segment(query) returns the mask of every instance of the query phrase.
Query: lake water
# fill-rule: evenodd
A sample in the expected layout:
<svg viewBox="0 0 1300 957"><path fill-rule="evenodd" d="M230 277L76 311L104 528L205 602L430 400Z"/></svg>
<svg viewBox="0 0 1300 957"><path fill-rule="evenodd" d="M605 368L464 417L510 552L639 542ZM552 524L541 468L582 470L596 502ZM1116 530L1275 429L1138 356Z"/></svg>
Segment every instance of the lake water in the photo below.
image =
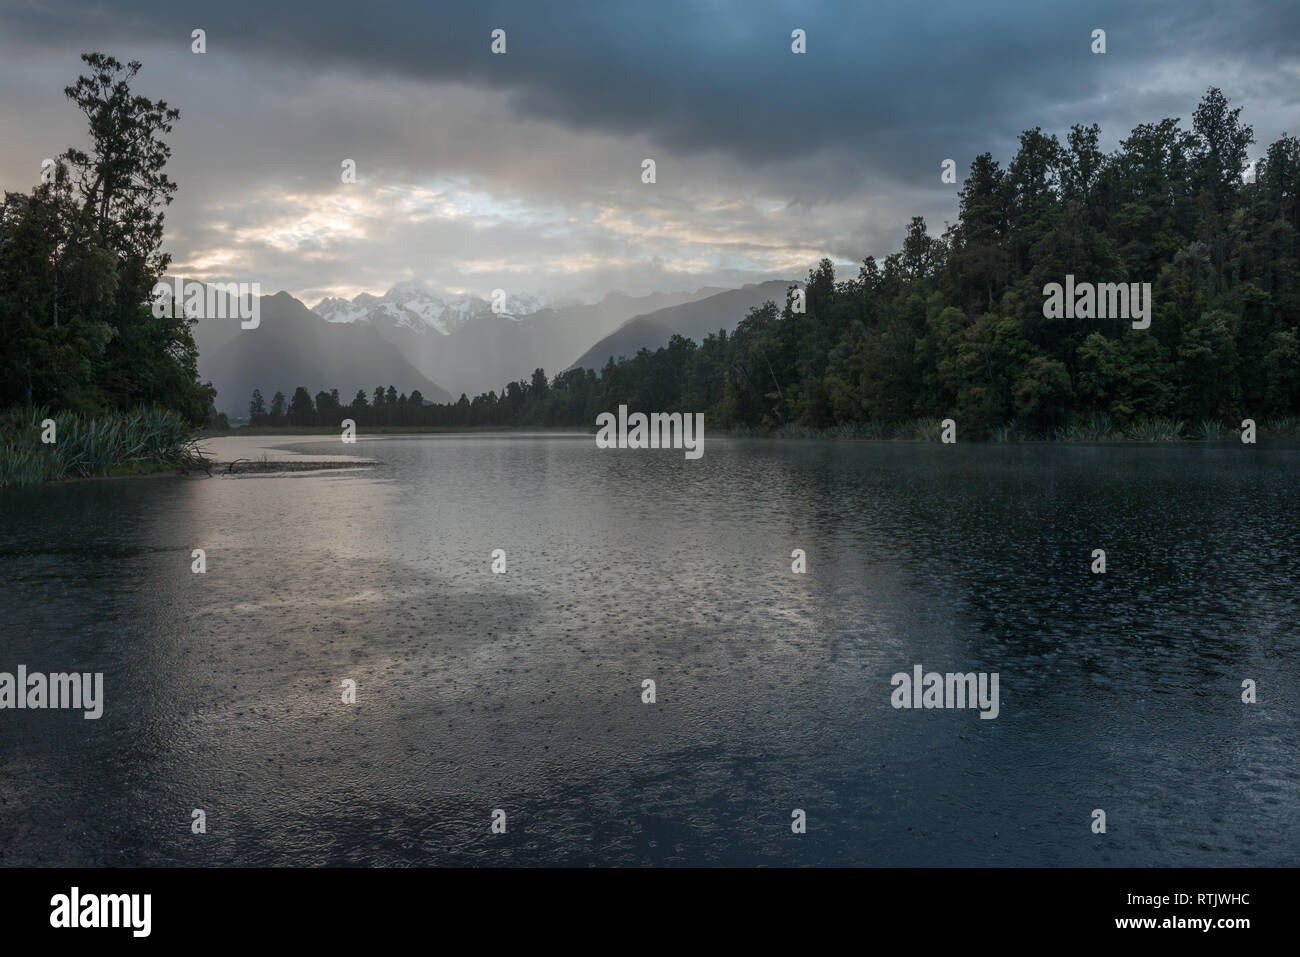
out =
<svg viewBox="0 0 1300 957"><path fill-rule="evenodd" d="M688 462L681 451L597 450L592 436L387 436L359 442L273 440L336 458L342 448L380 460L373 468L324 473L108 480L0 493L0 671L103 671L106 705L99 721L68 711L0 710L0 865L435 864L1300 865L1299 450L1264 446L1017 446L707 440L703 459ZM890 676L924 670L999 673L1000 711L993 721L970 709L894 709ZM1107 574L1090 573L1092 549L1106 549ZM206 549L206 574L191 573L191 549ZM207 834L191 834L192 810L205 810ZM791 573L794 548L806 550L807 574ZM1257 703L1242 703L1242 680L1257 681ZM492 574L491 552L505 550L507 574ZM491 833L492 810L506 811L506 834ZM357 704L341 702L343 680L356 681ZM807 833L791 832L793 809L806 811ZM1106 834L1091 832L1093 809L1106 811ZM656 681L657 703L641 703L645 678Z"/></svg>

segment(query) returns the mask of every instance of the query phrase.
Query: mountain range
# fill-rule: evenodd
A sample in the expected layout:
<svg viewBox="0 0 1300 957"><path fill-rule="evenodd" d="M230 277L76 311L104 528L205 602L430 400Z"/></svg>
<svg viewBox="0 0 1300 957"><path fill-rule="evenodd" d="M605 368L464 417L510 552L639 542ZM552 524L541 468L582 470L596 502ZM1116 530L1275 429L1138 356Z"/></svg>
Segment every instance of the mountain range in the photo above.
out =
<svg viewBox="0 0 1300 957"><path fill-rule="evenodd" d="M701 341L707 334L735 327L749 310L769 299L783 304L790 281L775 280L730 290L716 287L640 296L611 292L595 304L554 301L535 295L506 296L504 313L494 313L488 300L476 296L439 294L421 282L402 282L380 297L365 292L351 299L324 298L312 310L286 292L260 297L261 321L257 329L241 330L238 320L202 319L193 328L199 351L199 377L218 388L217 409L237 419L245 417L253 388L260 389L268 403L276 390L289 396L299 384L314 393L336 387L346 404L359 388L367 392L391 384L405 394L417 388L428 401L451 402L462 393L472 396L530 376L539 366L552 375L570 367L601 368L607 359L634 355L639 348L657 349L677 333Z"/></svg>
<svg viewBox="0 0 1300 957"><path fill-rule="evenodd" d="M352 322L368 318L377 313L397 324L421 332L427 328L444 336L462 328L476 317L492 313L491 304L488 300L468 294L450 295L438 293L421 280L398 283L382 296L363 293L350 300L328 297L322 300L313 308L314 312L331 322ZM547 297L529 294L505 297L503 317L517 319L544 309L578 304L574 301L554 302Z"/></svg>
<svg viewBox="0 0 1300 957"><path fill-rule="evenodd" d="M703 299L633 317L596 343L568 367L600 370L608 360L634 356L642 347L652 351L667 344L675 333L699 343L707 336L725 328L729 333L753 308L771 300L783 307L789 286L793 283L782 280L773 280L715 294Z"/></svg>
<svg viewBox="0 0 1300 957"><path fill-rule="evenodd" d="M594 304L549 304L537 297L506 296L505 313L493 313L487 300L471 296L441 297L419 284L407 283L393 288L381 298L364 293L349 302L330 298L316 305L314 312L333 322L359 322L373 327L421 372L456 396L498 389L506 382L529 377L539 366L552 375L570 365L585 349L635 316L705 298L725 290L706 288L687 293L663 293L634 297L614 292Z"/></svg>
<svg viewBox="0 0 1300 957"><path fill-rule="evenodd" d="M217 389L216 408L234 418L245 418L253 389L260 389L268 405L277 390L289 397L297 386L305 386L313 396L319 391L338 387L342 401L348 404L358 389L370 394L378 386L394 385L407 394L417 388L428 401L452 402L453 396L423 375L372 326L364 323L328 323L286 292L260 297L260 323L255 329L241 329L239 319L200 319L192 326L199 351L198 369L201 381L212 382Z"/></svg>

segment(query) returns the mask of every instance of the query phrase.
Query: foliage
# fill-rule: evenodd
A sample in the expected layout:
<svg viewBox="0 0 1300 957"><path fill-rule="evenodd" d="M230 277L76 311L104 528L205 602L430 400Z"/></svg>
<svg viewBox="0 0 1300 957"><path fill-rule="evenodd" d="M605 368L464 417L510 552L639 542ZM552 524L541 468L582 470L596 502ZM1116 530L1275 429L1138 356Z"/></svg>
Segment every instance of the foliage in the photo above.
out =
<svg viewBox="0 0 1300 957"><path fill-rule="evenodd" d="M212 416L213 389L197 382L197 354L188 319L152 315L152 291L171 258L161 251L164 210L177 188L163 171L171 152L163 138L180 114L175 109L132 93L130 86L142 65L95 53L82 56L90 71L64 92L86 117L90 138L89 152L73 147L59 156L30 194L6 192L0 207L0 407L40 404L86 415L144 404L173 408L189 422L200 425Z"/></svg>
<svg viewBox="0 0 1300 957"><path fill-rule="evenodd" d="M152 407L88 417L69 412L51 413L47 407L14 407L0 414L0 487L29 485L71 477L102 476L124 472L206 468L207 463L192 437L193 428L176 412ZM42 439L47 419L53 419L55 441L47 444Z"/></svg>
<svg viewBox="0 0 1300 957"><path fill-rule="evenodd" d="M347 408L316 409L315 423L334 425L347 416L364 425L490 426L593 426L596 414L624 404L637 411L702 411L711 427L758 434L934 438L939 419L953 417L963 438L1137 439L1155 441L1218 435L1249 417L1262 424L1300 413L1300 140L1285 135L1264 152L1249 183L1240 175L1253 134L1218 90L1209 90L1186 131L1175 118L1138 126L1112 155L1100 152L1098 126L1074 126L1063 143L1035 128L1021 135L1019 151L1004 168L987 153L976 158L959 196L959 221L936 238L914 217L898 254L864 260L855 278L837 279L833 263L823 259L808 275L805 312L770 302L698 344L677 335L663 348L608 362L600 373L571 369L549 381L541 370L503 389L440 406L393 402L394 390L375 389L373 405L362 394ZM1088 282L1151 283L1151 327L1135 330L1127 319L1044 319L1043 286L1068 274Z"/></svg>

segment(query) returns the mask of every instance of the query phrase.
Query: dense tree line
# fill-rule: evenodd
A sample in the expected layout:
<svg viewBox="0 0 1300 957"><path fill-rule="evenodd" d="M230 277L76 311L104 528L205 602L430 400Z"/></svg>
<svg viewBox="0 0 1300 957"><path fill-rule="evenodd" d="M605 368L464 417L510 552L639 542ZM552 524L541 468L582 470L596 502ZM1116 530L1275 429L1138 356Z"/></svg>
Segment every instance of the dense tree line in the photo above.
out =
<svg viewBox="0 0 1300 957"><path fill-rule="evenodd" d="M508 383L499 396L494 390L471 399L464 395L455 403L426 403L419 390L400 394L394 386L378 387L371 394L359 389L351 400L341 399L337 388L316 393L314 400L306 386L297 387L290 398L277 391L268 403L260 390L255 390L249 405L249 424L256 426L335 426L349 417L360 426L494 427L529 426L567 426L593 422L596 414L599 380L593 371L572 370L549 380L542 369L536 370L531 379Z"/></svg>
<svg viewBox="0 0 1300 957"><path fill-rule="evenodd" d="M1018 151L1004 167L988 153L976 157L958 196L958 220L934 237L916 216L897 254L864 260L854 277L838 277L827 259L810 271L805 290L750 312L735 329L609 362L599 373L573 369L549 380L543 370L497 391L436 406L390 387L347 399L330 392L255 397L249 417L256 424L336 425L349 416L362 425L463 426L592 426L598 413L625 404L640 411L703 411L711 427L827 427L953 416L971 437L1010 423L1037 433L1097 415L1119 425L1152 417L1226 422L1293 415L1300 410L1300 289L1296 230L1300 209L1300 141L1286 134L1267 148L1244 178L1253 133L1216 88L1197 107L1188 130L1176 118L1137 126L1112 154L1100 150L1098 126L1074 126L1063 141L1036 128L1021 134ZM187 319L153 316L149 297L170 259L161 249L164 210L176 188L164 171L170 152L164 140L179 112L129 90L140 64L87 53L90 72L64 91L89 122L91 151L71 148L43 166L42 183L29 194L6 192L0 211L0 406L43 405L57 411L92 413L150 403L178 410L191 423L212 422L213 389L198 382L196 350ZM1044 319L1043 287L1070 275L1092 283L1151 283L1154 303L1150 329L1132 329L1126 321Z"/></svg>
<svg viewBox="0 0 1300 957"><path fill-rule="evenodd" d="M211 420L214 391L198 382L196 348L187 319L155 318L150 307L152 289L167 267L171 256L161 251L163 211L177 188L163 171L171 151L163 140L179 116L178 110L131 93L130 84L142 65L94 53L81 57L91 71L64 91L87 119L91 143L90 153L73 147L41 164L41 183L30 194L6 192L0 210L0 406L46 406L52 410L91 414L149 404L173 409L195 424Z"/></svg>
<svg viewBox="0 0 1300 957"><path fill-rule="evenodd" d="M678 336L659 350L607 363L600 375L575 369L548 380L542 370L502 390L435 407L403 402L390 386L382 404L359 395L346 412L360 424L593 426L596 414L624 404L641 411L704 411L710 427L827 427L953 416L971 438L1012 422L1029 433L1050 433L1071 421L1100 416L1117 426L1154 417L1225 423L1292 415L1300 411L1300 291L1296 224L1300 215L1300 140L1284 134L1246 173L1253 134L1218 89L1210 89L1195 111L1189 131L1175 118L1138 126L1110 155L1099 149L1100 127L1075 125L1062 142L1036 128L1022 133L1016 154L1004 168L988 153L976 157L959 195L959 219L936 238L914 217L899 253L863 261L856 276L838 279L828 259L809 272L802 313L794 297L753 310L730 335L723 330L698 344ZM1151 283L1154 303L1149 329L1115 319L1045 319L1043 288L1069 274L1090 282ZM304 388L285 414L309 418L311 402ZM317 406L315 422L337 424L341 409Z"/></svg>

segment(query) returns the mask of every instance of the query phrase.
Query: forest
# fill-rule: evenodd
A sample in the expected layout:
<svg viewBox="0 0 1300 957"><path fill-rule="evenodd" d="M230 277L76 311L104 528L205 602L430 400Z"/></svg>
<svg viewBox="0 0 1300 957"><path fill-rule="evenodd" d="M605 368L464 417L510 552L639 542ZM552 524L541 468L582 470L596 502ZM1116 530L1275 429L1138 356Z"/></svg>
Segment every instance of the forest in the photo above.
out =
<svg viewBox="0 0 1300 957"><path fill-rule="evenodd" d="M166 407L193 424L204 424L211 415L213 391L197 381L197 352L188 319L155 318L151 311L151 289L168 267L170 255L162 251L164 212L178 188L164 170L172 151L164 139L180 116L178 110L132 93L130 85L142 67L94 52L81 57L91 71L64 92L85 117L90 140L90 152L73 147L40 163L40 184L28 194L6 191L0 210L0 407L46 406L55 412L94 414L151 405Z"/></svg>
<svg viewBox="0 0 1300 957"><path fill-rule="evenodd" d="M952 417L965 438L1214 438L1252 417L1266 430L1294 431L1300 406L1300 290L1297 243L1300 140L1285 134L1250 162L1253 132L1219 89L1211 88L1196 107L1188 129L1176 117L1138 126L1106 154L1098 125L1074 125L1064 139L1030 128L1005 166L988 153L977 156L956 195L957 219L934 235L920 216L912 218L900 250L879 261L869 255L849 277L824 258L783 304L767 304L699 343L677 336L661 349L610 359L602 369L544 373L443 406L389 386L347 397L299 386L250 401L251 425L335 425L349 416L362 426L593 427L597 413L625 404L634 410L703 412L710 430L871 437L930 437L937 419ZM211 386L200 383L190 319L153 316L150 292L171 261L163 250L163 211L177 190L165 171L176 110L130 92L140 66L96 53L82 56L90 70L64 92L87 119L91 150L72 148L42 165L41 183L28 194L6 192L0 211L0 411L0 423L41 421L33 410L82 418L160 410L195 428L217 424ZM1150 284L1148 328L1115 319L1044 318L1044 290L1069 278L1091 283ZM31 444L8 428L0 441Z"/></svg>
<svg viewBox="0 0 1300 957"><path fill-rule="evenodd" d="M721 330L699 343L677 336L664 348L609 360L600 373L571 369L548 380L544 372L454 404L429 405L390 386L340 403L336 394L314 402L306 389L249 407L255 424L333 424L350 415L360 425L592 427L597 414L624 404L635 410L704 412L710 430L874 437L933 437L942 417L952 417L967 438L1217 438L1253 418L1266 430L1294 433L1300 408L1300 287L1297 252L1300 139L1285 134L1249 163L1253 132L1218 89L1211 88L1194 110L1190 130L1174 117L1136 127L1111 154L1101 151L1099 126L1073 125L1064 142L1035 128L1024 132L1005 167L988 152L976 157L959 192L957 221L935 236L921 217L912 218L899 252L862 261L856 276L838 277L826 258L809 271L802 313L793 299L752 310L731 334ZM1150 327L1139 329L1120 319L1044 319L1044 290L1069 276L1093 283L1150 283Z"/></svg>
<svg viewBox="0 0 1300 957"><path fill-rule="evenodd" d="M81 56L89 71L63 92L86 118L90 152L74 147L40 162L40 184L29 194L6 191L0 209L0 487L30 485L56 479L203 467L205 461L194 441L195 427L218 422L213 407L214 390L198 381L196 348L188 320L153 317L150 291L171 260L162 250L164 211L177 189L164 170L171 153L164 139L180 116L176 108L132 93L130 84L142 67L95 52Z"/></svg>

